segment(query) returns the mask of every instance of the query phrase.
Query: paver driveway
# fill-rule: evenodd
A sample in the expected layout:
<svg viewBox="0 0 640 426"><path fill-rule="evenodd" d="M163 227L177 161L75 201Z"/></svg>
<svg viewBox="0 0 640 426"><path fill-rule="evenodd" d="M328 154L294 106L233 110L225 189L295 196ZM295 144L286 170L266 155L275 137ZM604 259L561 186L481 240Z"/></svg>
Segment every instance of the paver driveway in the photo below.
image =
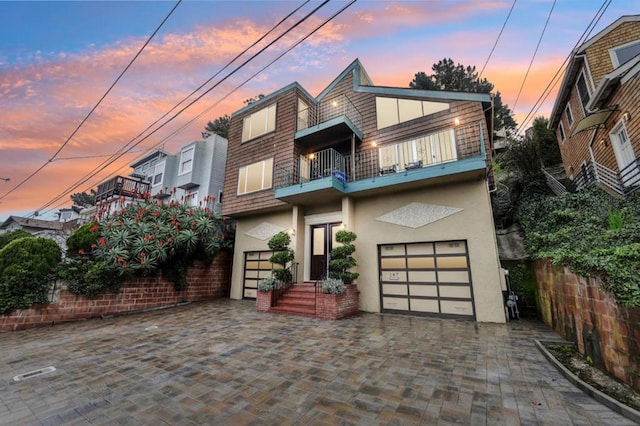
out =
<svg viewBox="0 0 640 426"><path fill-rule="evenodd" d="M0 334L0 421L4 424L250 424L501 424L633 424L580 392L560 375L535 348L533 339L559 339L542 325L523 321L502 325L386 315L366 314L336 322L256 313L252 302L222 300L149 313ZM56 372L14 383L15 375L54 365Z"/></svg>

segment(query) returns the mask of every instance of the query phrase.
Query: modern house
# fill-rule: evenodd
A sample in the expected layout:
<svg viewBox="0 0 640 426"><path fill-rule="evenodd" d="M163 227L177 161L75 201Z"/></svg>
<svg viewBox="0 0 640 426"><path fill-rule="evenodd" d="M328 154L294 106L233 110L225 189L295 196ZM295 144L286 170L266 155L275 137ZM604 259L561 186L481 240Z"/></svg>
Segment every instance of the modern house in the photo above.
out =
<svg viewBox="0 0 640 426"><path fill-rule="evenodd" d="M329 257L338 230L344 229L356 232L357 285L360 311L451 317L486 322L505 322L499 263L490 202L491 161L490 154L492 100L489 94L446 92L375 86L358 59L353 62L315 98L295 82L235 112L231 117L223 213L237 220L231 296L236 299L255 299L258 280L271 275L270 251L267 244L270 237L283 230L290 233L295 254L293 273L298 282L317 282L327 276Z"/></svg>
<svg viewBox="0 0 640 426"><path fill-rule="evenodd" d="M621 17L577 48L573 52L551 114L549 127L556 132L566 173L579 189L594 182L609 192L624 196L640 186L640 163L638 159L640 146L640 14Z"/></svg>
<svg viewBox="0 0 640 426"><path fill-rule="evenodd" d="M179 153L169 154L159 149L130 165L133 171L129 176L117 176L100 184L97 190L96 197L99 214L109 213L147 194L159 200L183 202L195 206L207 207L219 211L222 200L226 157L227 153L227 140L214 134L201 141L192 142L182 147Z"/></svg>

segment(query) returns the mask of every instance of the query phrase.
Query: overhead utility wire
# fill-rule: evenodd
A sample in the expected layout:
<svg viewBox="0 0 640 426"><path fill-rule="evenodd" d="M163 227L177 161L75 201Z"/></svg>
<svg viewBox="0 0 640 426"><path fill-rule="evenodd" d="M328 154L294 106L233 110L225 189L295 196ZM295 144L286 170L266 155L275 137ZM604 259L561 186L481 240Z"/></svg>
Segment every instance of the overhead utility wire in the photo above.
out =
<svg viewBox="0 0 640 426"><path fill-rule="evenodd" d="M223 78L211 87L205 91L181 109L159 126L123 152L120 153L110 160L104 162L99 166L100 170L90 172L90 176L86 175L78 181L73 186L68 188L62 193L37 210L45 209L70 192L86 182L108 166L120 158L127 152L140 144L175 119L183 112L201 99L245 66L251 61L309 18L330 1L326 0L319 5L283 33L238 66ZM135 138L125 145L129 145Z"/></svg>
<svg viewBox="0 0 640 426"><path fill-rule="evenodd" d="M512 13L517 0L514 0L507 16L498 35L494 44L488 56L488 57L483 66L478 77L479 81L496 47L505 28L507 23L509 20Z"/></svg>
<svg viewBox="0 0 640 426"><path fill-rule="evenodd" d="M43 164L10 190L1 196L0 199L1 200L22 186L36 175L50 163L51 163L62 150L71 140L111 91L133 64L168 19L183 0L178 0L177 2L171 10L147 40L112 84L95 105L83 119L71 134L48 161Z"/></svg>
<svg viewBox="0 0 640 426"><path fill-rule="evenodd" d="M311 36L356 2L358 0L351 0L351 2L346 5L327 19L321 24L319 25L304 37L291 46L269 63L263 67L240 84L224 96L211 106L195 117L161 141L157 145L162 144L167 139L190 125L194 121L227 98L246 84L277 61Z"/></svg>
<svg viewBox="0 0 640 426"><path fill-rule="evenodd" d="M569 54L560 66L532 108L518 128L516 133L519 133L528 123L535 113L539 110L543 103L550 94L552 89L557 83L556 79L558 78L563 70L565 65L569 60L577 48L579 46L587 39L611 3L611 0L605 0L596 14L574 46Z"/></svg>
<svg viewBox="0 0 640 426"><path fill-rule="evenodd" d="M516 106L518 102L524 86L527 79L538 50L542 40L556 4L556 0L554 0L550 10L546 21L538 41L530 62L527 70L524 77L517 96L511 111L515 111Z"/></svg>

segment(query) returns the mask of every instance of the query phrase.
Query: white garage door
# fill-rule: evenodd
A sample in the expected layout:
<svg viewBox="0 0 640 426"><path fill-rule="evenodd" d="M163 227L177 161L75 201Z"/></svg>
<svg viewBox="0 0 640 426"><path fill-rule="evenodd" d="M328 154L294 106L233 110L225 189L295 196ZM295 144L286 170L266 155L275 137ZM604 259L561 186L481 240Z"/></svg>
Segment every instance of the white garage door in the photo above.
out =
<svg viewBox="0 0 640 426"><path fill-rule="evenodd" d="M378 245L379 257L381 311L386 312L404 313L471 319L475 319L475 313L467 244L465 240Z"/></svg>
<svg viewBox="0 0 640 426"><path fill-rule="evenodd" d="M272 251L251 251L249 252L245 252L243 288L243 299L256 299L257 287L259 281L272 275L273 265L269 260L273 253Z"/></svg>

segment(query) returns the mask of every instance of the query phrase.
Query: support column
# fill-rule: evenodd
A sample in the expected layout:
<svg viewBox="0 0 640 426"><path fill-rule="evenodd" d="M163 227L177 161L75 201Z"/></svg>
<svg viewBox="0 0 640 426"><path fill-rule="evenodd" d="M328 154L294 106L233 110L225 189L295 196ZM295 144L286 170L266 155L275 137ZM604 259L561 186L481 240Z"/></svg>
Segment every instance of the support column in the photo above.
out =
<svg viewBox="0 0 640 426"><path fill-rule="evenodd" d="M349 230L350 231L355 232L355 204L353 198L345 195L342 199L342 222L345 226L345 230Z"/></svg>

